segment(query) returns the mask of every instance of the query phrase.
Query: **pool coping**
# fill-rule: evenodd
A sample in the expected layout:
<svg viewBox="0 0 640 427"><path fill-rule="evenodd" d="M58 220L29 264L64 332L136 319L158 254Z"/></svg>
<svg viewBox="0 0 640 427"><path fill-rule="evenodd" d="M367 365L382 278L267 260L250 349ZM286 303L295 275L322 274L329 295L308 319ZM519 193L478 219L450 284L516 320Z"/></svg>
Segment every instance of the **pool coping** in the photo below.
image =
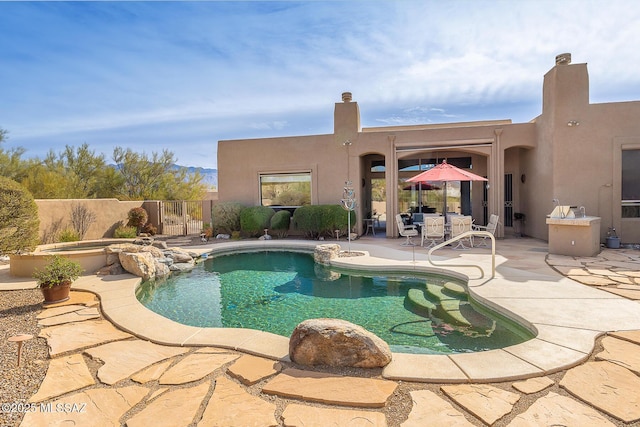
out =
<svg viewBox="0 0 640 427"><path fill-rule="evenodd" d="M383 369L382 376L387 379L438 383L456 383L510 381L545 375L575 366L585 361L593 350L596 338L609 331L640 329L640 305L616 295L579 284L549 269L549 274L514 269L498 265L495 279L479 276L478 271L467 266L470 258L488 272L491 266L490 255L480 254L463 258L449 259L436 258L441 263L445 261L447 273L468 278L468 291L473 300L525 326L535 333L535 339L501 349L482 352L441 355L394 353L392 362ZM205 328L183 325L163 317L145 308L135 297L135 290L141 279L128 274L116 276L83 276L74 283L73 289L95 293L100 298L103 315L118 327L140 338L160 344L176 346L211 346L231 349L275 360L288 361L289 338L262 331L239 328ZM351 249L365 252L365 256L340 258L331 262L338 267L385 271L441 272L443 267L430 265L423 253L419 256L390 248L383 248L369 244L352 242ZM321 242L285 240L225 242L191 249L200 253L242 250L276 249L311 250Z"/></svg>

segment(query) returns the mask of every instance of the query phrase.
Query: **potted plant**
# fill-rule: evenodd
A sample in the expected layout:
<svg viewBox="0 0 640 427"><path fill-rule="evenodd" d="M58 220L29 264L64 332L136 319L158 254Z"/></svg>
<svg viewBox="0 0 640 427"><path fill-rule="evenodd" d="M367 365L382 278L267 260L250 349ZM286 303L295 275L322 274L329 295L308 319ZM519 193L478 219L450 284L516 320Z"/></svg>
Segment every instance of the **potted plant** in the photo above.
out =
<svg viewBox="0 0 640 427"><path fill-rule="evenodd" d="M46 266L42 269L35 269L33 276L42 291L46 303L56 303L68 300L71 284L79 277L83 270L79 263L68 259L58 255L54 255Z"/></svg>

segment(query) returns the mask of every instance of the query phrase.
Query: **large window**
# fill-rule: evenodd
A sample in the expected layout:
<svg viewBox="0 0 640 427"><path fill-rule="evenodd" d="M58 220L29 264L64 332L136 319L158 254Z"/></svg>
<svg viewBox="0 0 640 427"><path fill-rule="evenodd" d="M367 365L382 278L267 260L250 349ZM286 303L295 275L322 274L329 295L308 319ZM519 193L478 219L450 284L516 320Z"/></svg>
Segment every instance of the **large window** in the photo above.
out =
<svg viewBox="0 0 640 427"><path fill-rule="evenodd" d="M640 218L640 149L635 149L631 150L622 150L622 218Z"/></svg>
<svg viewBox="0 0 640 427"><path fill-rule="evenodd" d="M311 172L262 174L260 174L260 184L261 202L262 206L273 206L294 207L311 204Z"/></svg>

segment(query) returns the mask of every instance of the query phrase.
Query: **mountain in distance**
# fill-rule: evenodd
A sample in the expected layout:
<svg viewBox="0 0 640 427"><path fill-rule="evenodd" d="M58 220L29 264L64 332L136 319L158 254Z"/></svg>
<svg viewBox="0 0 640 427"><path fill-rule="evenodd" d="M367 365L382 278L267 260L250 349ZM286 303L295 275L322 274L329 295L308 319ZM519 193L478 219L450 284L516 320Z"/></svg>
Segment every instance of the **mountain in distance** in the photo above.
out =
<svg viewBox="0 0 640 427"><path fill-rule="evenodd" d="M217 188L218 180L218 173L217 169L213 168L208 168L188 166L174 165L174 168L181 169L186 169L188 173L192 173L199 172L202 177L203 175L203 183L207 185L210 188Z"/></svg>

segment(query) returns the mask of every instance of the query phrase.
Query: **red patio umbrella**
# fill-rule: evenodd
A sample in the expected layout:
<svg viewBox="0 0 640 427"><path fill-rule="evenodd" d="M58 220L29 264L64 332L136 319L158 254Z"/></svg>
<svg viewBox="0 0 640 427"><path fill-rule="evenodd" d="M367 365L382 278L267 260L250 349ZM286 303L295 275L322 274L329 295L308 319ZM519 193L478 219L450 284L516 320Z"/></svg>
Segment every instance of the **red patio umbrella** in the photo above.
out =
<svg viewBox="0 0 640 427"><path fill-rule="evenodd" d="M447 163L444 159L442 163L407 180L407 182L442 182L444 190L443 192L444 200L444 212L445 220L446 222L447 200L447 183L451 181L488 181L487 179L473 173L469 172Z"/></svg>

